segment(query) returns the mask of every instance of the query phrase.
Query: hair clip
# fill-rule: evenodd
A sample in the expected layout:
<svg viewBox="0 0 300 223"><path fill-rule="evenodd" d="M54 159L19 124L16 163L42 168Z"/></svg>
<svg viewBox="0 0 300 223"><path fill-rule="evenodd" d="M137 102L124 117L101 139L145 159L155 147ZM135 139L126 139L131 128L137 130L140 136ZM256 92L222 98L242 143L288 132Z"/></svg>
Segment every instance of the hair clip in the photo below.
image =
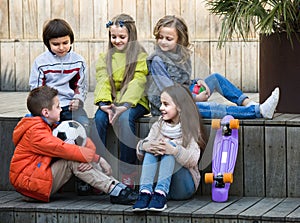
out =
<svg viewBox="0 0 300 223"><path fill-rule="evenodd" d="M111 21L110 21L106 24L106 28L109 28L112 24L113 26L113 22Z"/></svg>
<svg viewBox="0 0 300 223"><path fill-rule="evenodd" d="M122 28L124 25L124 21L122 20L119 21L119 26Z"/></svg>

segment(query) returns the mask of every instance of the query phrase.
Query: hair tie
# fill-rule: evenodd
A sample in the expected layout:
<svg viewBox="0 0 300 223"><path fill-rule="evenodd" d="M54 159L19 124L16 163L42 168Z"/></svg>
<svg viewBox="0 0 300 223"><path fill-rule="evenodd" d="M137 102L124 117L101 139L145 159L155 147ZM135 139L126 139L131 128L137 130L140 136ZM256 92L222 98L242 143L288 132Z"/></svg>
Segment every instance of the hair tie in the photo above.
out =
<svg viewBox="0 0 300 223"><path fill-rule="evenodd" d="M112 21L108 21L110 22L106 23L106 28L109 28L112 24L113 26L113 22Z"/></svg>
<svg viewBox="0 0 300 223"><path fill-rule="evenodd" d="M122 20L119 21L119 26L122 28L124 25L124 21Z"/></svg>

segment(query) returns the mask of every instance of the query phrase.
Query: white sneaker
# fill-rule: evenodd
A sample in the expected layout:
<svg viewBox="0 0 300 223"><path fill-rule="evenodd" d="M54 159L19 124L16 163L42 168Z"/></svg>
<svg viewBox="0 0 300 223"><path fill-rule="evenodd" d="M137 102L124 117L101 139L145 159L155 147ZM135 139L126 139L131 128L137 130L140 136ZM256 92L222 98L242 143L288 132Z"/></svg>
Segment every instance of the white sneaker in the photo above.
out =
<svg viewBox="0 0 300 223"><path fill-rule="evenodd" d="M263 118L268 119L272 119L279 101L279 96L280 92L278 87L276 87L273 91L271 95L271 96L268 97L264 103L260 105L260 112Z"/></svg>

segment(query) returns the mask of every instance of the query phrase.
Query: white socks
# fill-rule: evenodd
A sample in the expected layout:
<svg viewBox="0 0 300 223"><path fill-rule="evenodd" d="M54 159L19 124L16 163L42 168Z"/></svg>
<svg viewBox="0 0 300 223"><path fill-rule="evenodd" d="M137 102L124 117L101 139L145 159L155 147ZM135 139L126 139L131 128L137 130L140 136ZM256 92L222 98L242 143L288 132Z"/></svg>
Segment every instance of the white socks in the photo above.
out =
<svg viewBox="0 0 300 223"><path fill-rule="evenodd" d="M260 112L263 118L268 119L272 119L276 108L279 100L279 93L280 95L279 89L277 86L273 91L271 95L271 96L268 97L264 103L260 105Z"/></svg>

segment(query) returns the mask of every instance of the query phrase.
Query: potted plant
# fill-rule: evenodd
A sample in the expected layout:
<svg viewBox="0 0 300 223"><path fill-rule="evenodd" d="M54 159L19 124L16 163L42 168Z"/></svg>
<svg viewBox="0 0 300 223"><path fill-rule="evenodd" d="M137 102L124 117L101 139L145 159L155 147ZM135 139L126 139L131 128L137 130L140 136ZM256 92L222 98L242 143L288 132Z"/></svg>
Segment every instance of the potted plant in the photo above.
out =
<svg viewBox="0 0 300 223"><path fill-rule="evenodd" d="M280 100L277 108L277 112L292 113L300 113L300 103L297 103L298 99L296 92L298 91L300 84L300 65L299 61L300 55L300 0L208 0L207 5L210 12L221 17L222 21L218 47L221 47L225 42L230 40L235 36L244 40L251 38L254 32L260 34L260 76L259 83L260 103L267 98L274 87L279 86L281 90Z"/></svg>

